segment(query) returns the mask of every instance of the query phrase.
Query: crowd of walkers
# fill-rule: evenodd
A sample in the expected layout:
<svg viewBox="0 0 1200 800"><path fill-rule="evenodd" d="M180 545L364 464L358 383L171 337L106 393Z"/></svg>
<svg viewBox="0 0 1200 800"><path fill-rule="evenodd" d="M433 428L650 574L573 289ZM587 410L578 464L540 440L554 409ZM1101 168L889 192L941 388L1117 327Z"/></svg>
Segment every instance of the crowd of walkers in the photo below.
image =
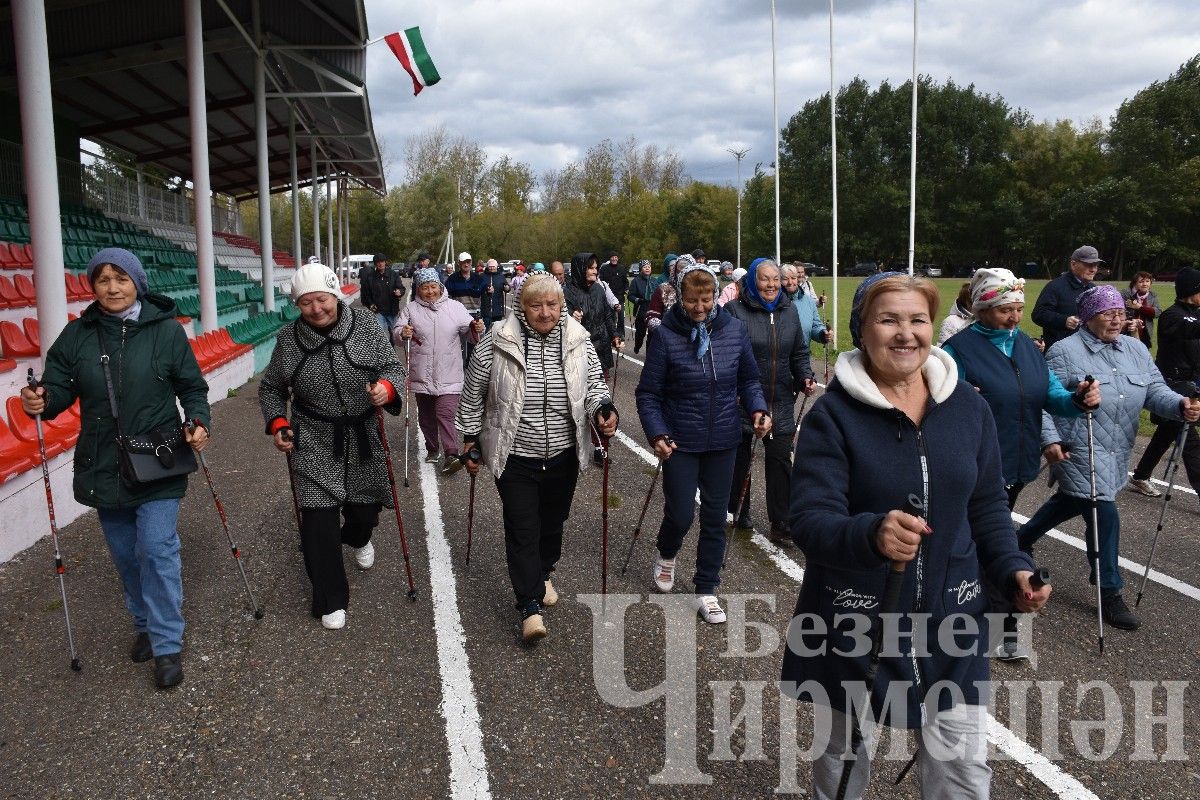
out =
<svg viewBox="0 0 1200 800"><path fill-rule="evenodd" d="M337 276L320 262L302 265L290 283L300 316L281 329L257 390L266 433L287 457L314 617L328 630L345 627L350 602L343 547L361 570L374 565L372 534L384 509L399 509L383 414L408 415L412 396L426 460L448 478L465 466L472 484L485 467L500 499L507 569L523 642L547 636L546 611L560 600L553 580L581 471L609 467L608 443L621 421L611 380L625 345L626 311L645 362L635 387L636 418L659 463L664 501L646 588L675 591L678 554L699 517L691 590L696 613L710 625L726 621L718 591L732 528L748 528L756 461L761 459L769 541L802 550L807 565L795 618L826 623L789 632L782 684L831 714L834 736L813 765L816 796L861 796L870 778L871 734L843 713L856 680L879 721L921 731L917 760L923 796L985 796L991 773L986 761L986 699L976 688L989 676L989 658L1027 659L1016 637L1020 616L1042 608L1052 589L1037 579L1034 546L1052 526L1082 515L1101 624L1131 631L1142 624L1122 598L1117 493L1126 486L1154 498L1150 474L1169 448L1200 490L1200 270L1179 270L1173 303L1163 310L1147 273L1136 274L1125 292L1094 282L1101 260L1095 248L1083 245L1038 296L1031 315L1043 332L1037 340L1019 330L1025 307L1025 282L1006 269L978 269L939 325L939 295L933 282L899 273L876 274L858 284L849 320L853 348L840 353L820 397L809 344L837 345L820 311L825 302L799 266L756 257L744 267L706 262L703 251L625 266L591 252L505 274L495 259L476 261L464 251L448 275L432 267L422 252L409 287L381 254L361 277L361 308L346 303ZM182 681L183 592L176 521L187 472L145 477L127 466L141 435L169 452L204 449L209 433L208 389L169 298L149 292L146 272L132 252L110 247L96 254L86 272L96 299L52 344L41 382L21 392L25 412L49 421L79 400L83 425L75 460L75 499L96 508L134 626L133 661L155 660L155 681L164 689ZM904 613L915 612L902 654L856 653L836 618L847 608ZM1018 531L1010 515L1022 490L1038 476L1044 458L1056 491ZM955 641L969 656L943 651L937 628L952 615L967 615L977 624ZM1143 408L1159 426L1129 482L1128 468ZM956 759L928 755L954 738L969 744ZM958 689L927 705L923 690L947 682ZM826 693L820 701L795 689L816 682ZM1002 631L989 631L987 611L1004 613ZM892 687L902 684L905 702L895 703Z"/></svg>

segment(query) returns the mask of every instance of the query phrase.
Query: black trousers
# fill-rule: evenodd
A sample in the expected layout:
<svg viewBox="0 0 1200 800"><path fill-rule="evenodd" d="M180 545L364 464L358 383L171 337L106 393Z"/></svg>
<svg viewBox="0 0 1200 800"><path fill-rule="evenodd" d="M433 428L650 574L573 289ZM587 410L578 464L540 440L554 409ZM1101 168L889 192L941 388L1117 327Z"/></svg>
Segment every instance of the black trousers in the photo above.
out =
<svg viewBox="0 0 1200 800"><path fill-rule="evenodd" d="M1178 421L1163 421L1156 429L1134 472L1134 479L1148 480L1163 457L1172 446L1185 423ZM1200 492L1200 435L1193 424L1189 429L1181 456L1191 486Z"/></svg>
<svg viewBox="0 0 1200 800"><path fill-rule="evenodd" d="M561 555L564 522L570 511L579 471L578 454L574 447L547 461L510 455L503 472L496 482L503 509L507 565L518 609L523 610L533 601L541 602L544 595L544 581L548 579Z"/></svg>
<svg viewBox="0 0 1200 800"><path fill-rule="evenodd" d="M635 337L634 344L634 350L635 354L640 351L645 340L647 329L647 321L644 313L635 313L634 322Z"/></svg>
<svg viewBox="0 0 1200 800"><path fill-rule="evenodd" d="M305 568L312 585L312 602L311 613L315 618L337 610L348 608L349 588L343 562L342 545L358 548L364 546L370 541L373 530L377 525L382 505L377 504L345 504L341 507L305 508L302 513L301 530Z"/></svg>
<svg viewBox="0 0 1200 800"><path fill-rule="evenodd" d="M766 497L769 521L774 526L786 528L788 523L791 485L792 451L792 435L775 434L755 445L757 463L763 464L766 487ZM740 510L737 506L749 464L752 434L743 430L742 440L738 446L728 506L728 511L738 517L743 510L749 510L751 490L747 487L746 498Z"/></svg>

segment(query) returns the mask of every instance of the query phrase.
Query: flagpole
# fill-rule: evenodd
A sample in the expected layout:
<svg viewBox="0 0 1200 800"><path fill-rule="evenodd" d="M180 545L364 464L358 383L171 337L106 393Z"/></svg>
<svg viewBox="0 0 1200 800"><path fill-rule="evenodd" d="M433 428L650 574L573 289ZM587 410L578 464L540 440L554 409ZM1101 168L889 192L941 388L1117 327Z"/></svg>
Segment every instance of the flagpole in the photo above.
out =
<svg viewBox="0 0 1200 800"><path fill-rule="evenodd" d="M781 176L777 90L776 47L776 7L775 0L771 0L772 87L773 106L775 169L774 186L775 220L775 259L777 264L781 264L780 196L780 180Z"/></svg>
<svg viewBox="0 0 1200 800"><path fill-rule="evenodd" d="M910 276L914 274L915 263L916 182L917 178L917 102L918 98L917 51L918 13L918 0L913 0L912 91L911 126L910 200L908 271Z"/></svg>
<svg viewBox="0 0 1200 800"><path fill-rule="evenodd" d="M830 84L831 144L832 186L832 277L833 281L832 296L832 329L836 337L839 330L838 279L838 196L837 163L836 110L836 87L834 71L834 0L829 0Z"/></svg>

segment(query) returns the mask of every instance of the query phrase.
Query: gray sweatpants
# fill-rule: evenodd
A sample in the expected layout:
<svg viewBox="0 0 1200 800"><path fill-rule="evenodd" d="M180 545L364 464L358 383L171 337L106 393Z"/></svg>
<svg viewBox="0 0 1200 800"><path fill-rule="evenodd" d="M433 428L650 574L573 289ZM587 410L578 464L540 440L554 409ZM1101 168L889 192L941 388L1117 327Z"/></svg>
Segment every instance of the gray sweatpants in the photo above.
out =
<svg viewBox="0 0 1200 800"><path fill-rule="evenodd" d="M923 800L986 800L989 796L992 771L987 762L987 706L961 704L936 715L920 730L920 742L916 770ZM831 708L832 722L829 743L824 753L813 762L813 789L815 800L834 800L846 762L841 759L848 748L848 716ZM847 799L861 798L870 781L870 755L874 748L877 727L869 726L863 733L864 740L857 753L846 794ZM826 709L813 709L822 713Z"/></svg>

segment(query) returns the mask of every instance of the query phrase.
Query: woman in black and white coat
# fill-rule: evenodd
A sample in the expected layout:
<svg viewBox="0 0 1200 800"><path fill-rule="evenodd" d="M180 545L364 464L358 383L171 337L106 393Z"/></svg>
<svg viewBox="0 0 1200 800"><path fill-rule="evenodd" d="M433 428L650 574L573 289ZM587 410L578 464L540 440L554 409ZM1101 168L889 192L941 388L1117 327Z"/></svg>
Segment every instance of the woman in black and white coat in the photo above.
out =
<svg viewBox="0 0 1200 800"><path fill-rule="evenodd" d="M272 357L260 380L259 399L267 431L280 451L293 453L292 464L302 514L301 535L306 570L313 586L311 613L328 629L344 628L350 591L342 562L342 544L352 546L358 566L368 570L375 560L371 537L382 507L393 507L375 414L377 406L397 415L401 400L396 388L404 385L405 376L391 343L370 312L351 308L341 301L337 277L322 264L307 264L298 269L292 283L292 296L302 316L279 331Z"/></svg>
<svg viewBox="0 0 1200 800"><path fill-rule="evenodd" d="M508 570L521 616L523 639L528 643L546 636L542 610L557 603L557 593L549 578L561 554L563 524L569 514L579 471L587 468L591 427L607 438L614 434L619 420L588 331L567 313L562 287L553 277L536 272L524 282L515 300L513 312L481 338L469 362L455 422L463 437L463 453L479 448L483 461L494 474L503 509ZM480 463L468 460L466 466L472 475L477 474Z"/></svg>

